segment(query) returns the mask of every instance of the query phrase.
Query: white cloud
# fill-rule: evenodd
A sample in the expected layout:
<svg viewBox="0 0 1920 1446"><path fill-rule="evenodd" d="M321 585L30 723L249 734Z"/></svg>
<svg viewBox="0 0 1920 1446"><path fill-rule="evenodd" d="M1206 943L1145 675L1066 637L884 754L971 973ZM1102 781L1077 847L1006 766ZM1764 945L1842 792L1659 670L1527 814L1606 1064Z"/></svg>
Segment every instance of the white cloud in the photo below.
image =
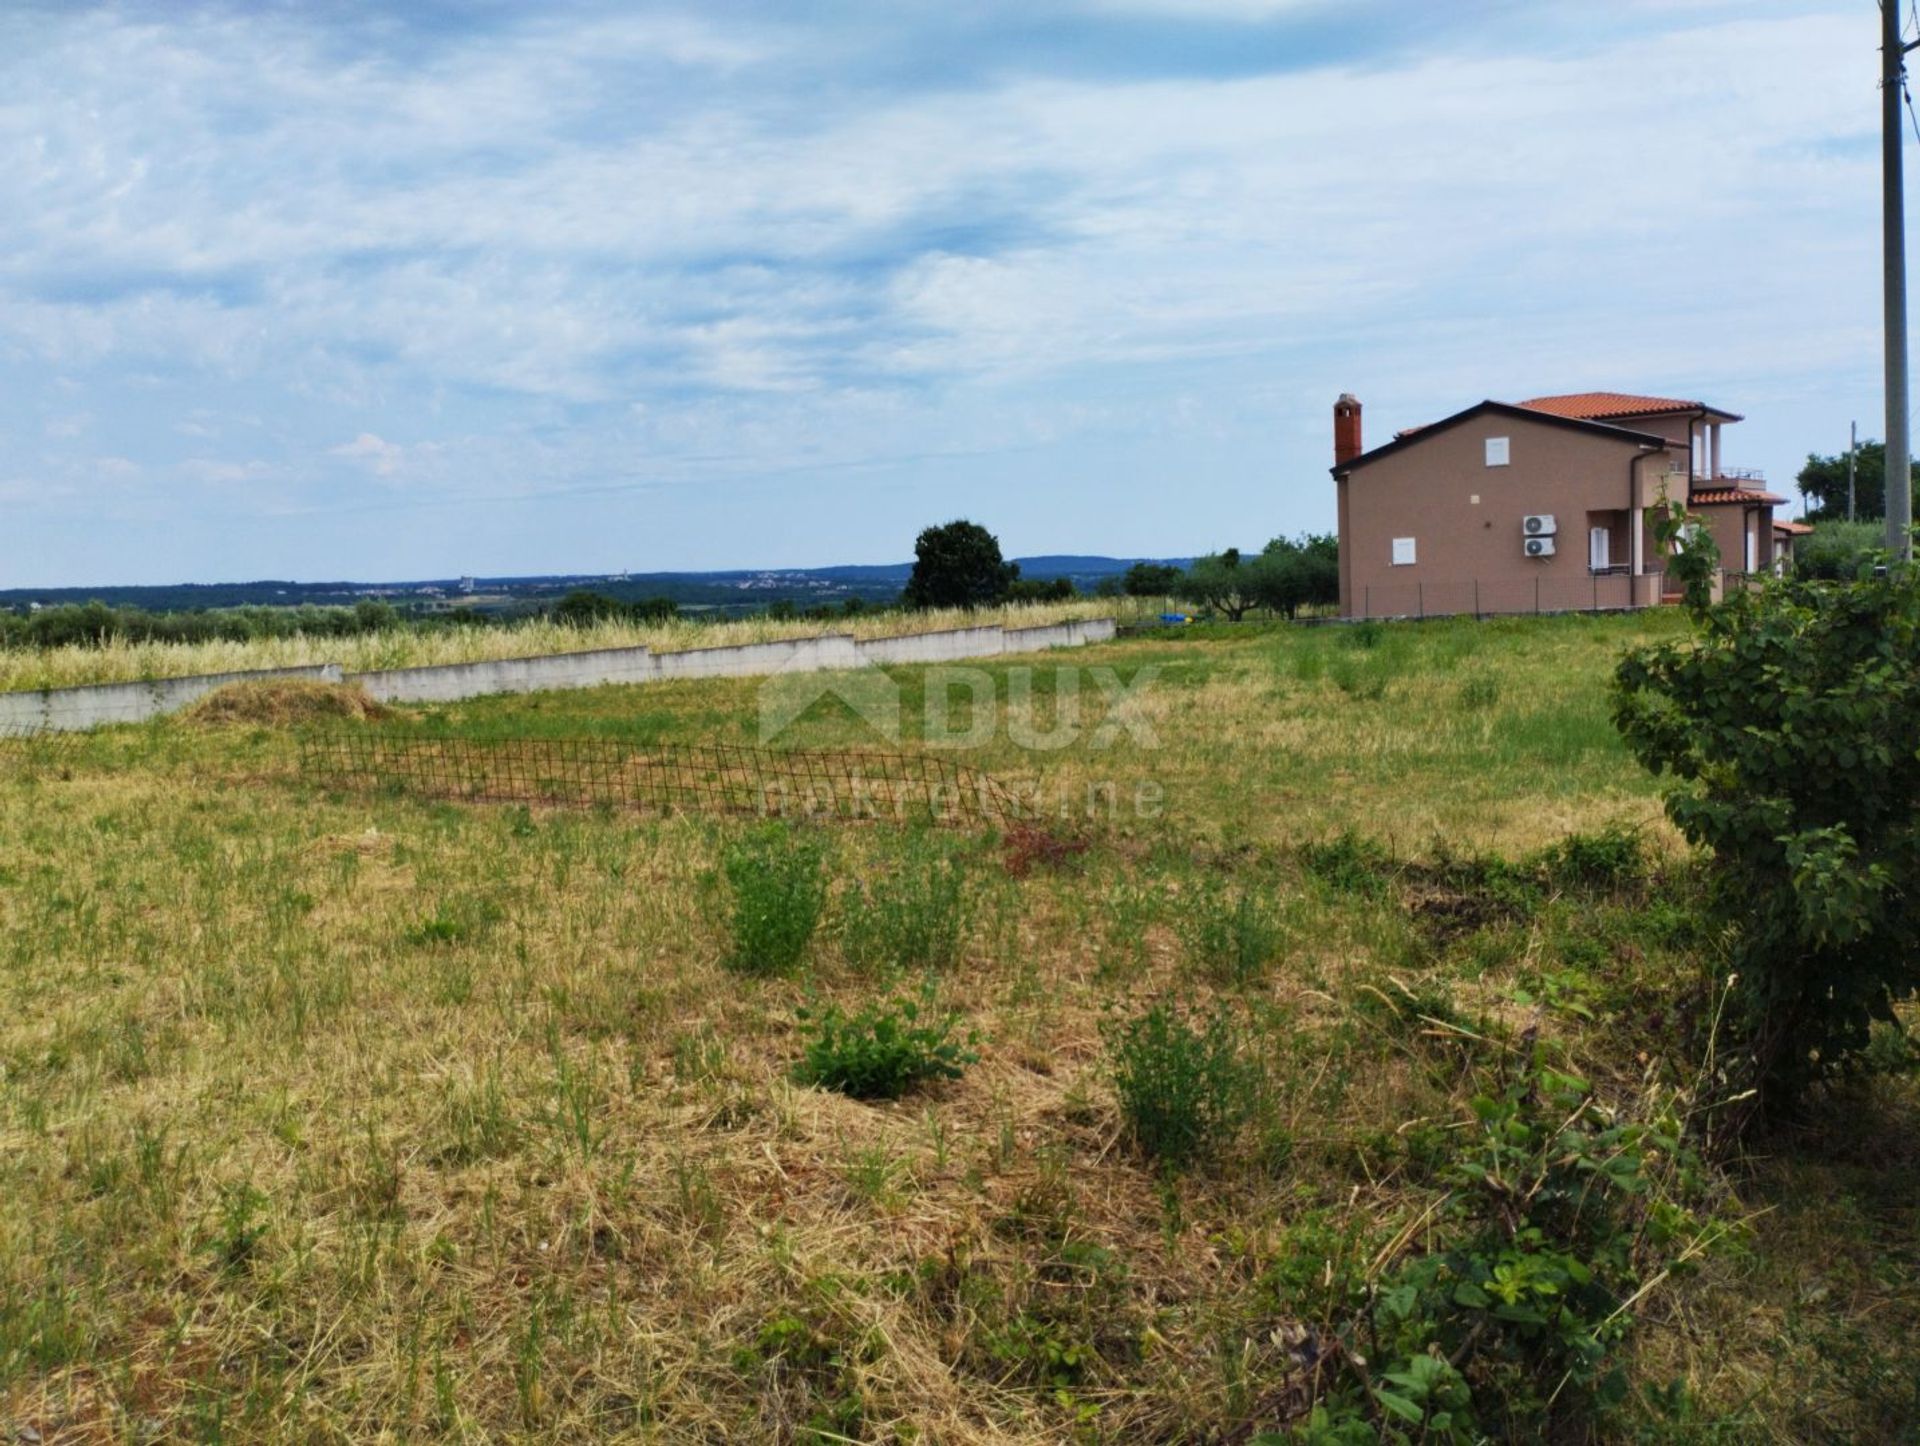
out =
<svg viewBox="0 0 1920 1446"><path fill-rule="evenodd" d="M329 449L328 454L360 462L379 477L392 477L400 468L407 454L402 446L387 441L372 433L362 432L352 441Z"/></svg>
<svg viewBox="0 0 1920 1446"><path fill-rule="evenodd" d="M346 461L373 487L556 489L616 473L697 489L783 467L1106 440L1156 428L1237 448L1238 468L1320 468L1322 402L1347 386L1367 392L1370 419L1495 394L1613 385L1839 399L1872 323L1872 151L1847 149L1873 122L1873 55L1851 10L1641 6L1640 28L1535 48L1452 48L1250 75L984 67L999 80L921 85L852 73L867 41L777 21L710 24L697 17L543 18L401 56L246 9L151 25L102 9L36 28L1 71L0 384L62 417L84 392L89 444L201 483L338 481ZM1080 8L1283 22L1315 0L1090 0ZM244 424L246 461L177 455ZM386 441L427 427L444 448Z"/></svg>

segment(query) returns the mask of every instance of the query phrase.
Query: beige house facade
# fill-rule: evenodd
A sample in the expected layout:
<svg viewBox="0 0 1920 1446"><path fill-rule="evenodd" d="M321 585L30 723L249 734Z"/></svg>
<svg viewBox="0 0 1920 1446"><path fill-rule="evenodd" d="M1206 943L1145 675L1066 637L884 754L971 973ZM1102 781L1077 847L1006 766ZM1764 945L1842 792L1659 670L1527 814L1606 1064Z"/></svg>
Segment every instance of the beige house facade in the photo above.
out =
<svg viewBox="0 0 1920 1446"><path fill-rule="evenodd" d="M1773 510L1786 500L1765 490L1758 474L1722 465L1720 430L1740 417L1704 403L1620 393L1579 393L1512 404L1486 400L1438 422L1401 432L1381 447L1364 449L1360 402L1346 394L1334 406L1341 615L1353 618L1621 609L1657 605L1673 593L1649 517L1662 496L1685 501L1718 543L1725 582L1774 569L1779 557Z"/></svg>

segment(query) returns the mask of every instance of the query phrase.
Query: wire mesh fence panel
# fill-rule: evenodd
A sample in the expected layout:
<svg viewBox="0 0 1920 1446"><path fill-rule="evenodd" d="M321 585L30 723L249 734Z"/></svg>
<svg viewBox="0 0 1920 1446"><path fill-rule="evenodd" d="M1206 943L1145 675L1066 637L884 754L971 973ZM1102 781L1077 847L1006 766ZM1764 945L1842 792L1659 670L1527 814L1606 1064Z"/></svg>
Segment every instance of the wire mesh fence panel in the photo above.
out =
<svg viewBox="0 0 1920 1446"><path fill-rule="evenodd" d="M359 731L303 735L300 744L301 776L324 788L377 790L463 802L625 807L653 811L966 824L1007 821L1016 811L1009 792L987 775L934 755L770 750L742 745L648 745L601 739L523 739L481 740L411 737Z"/></svg>
<svg viewBox="0 0 1920 1446"><path fill-rule="evenodd" d="M76 753L82 735L19 724L0 724L0 766L17 771L41 770L60 767L71 761Z"/></svg>

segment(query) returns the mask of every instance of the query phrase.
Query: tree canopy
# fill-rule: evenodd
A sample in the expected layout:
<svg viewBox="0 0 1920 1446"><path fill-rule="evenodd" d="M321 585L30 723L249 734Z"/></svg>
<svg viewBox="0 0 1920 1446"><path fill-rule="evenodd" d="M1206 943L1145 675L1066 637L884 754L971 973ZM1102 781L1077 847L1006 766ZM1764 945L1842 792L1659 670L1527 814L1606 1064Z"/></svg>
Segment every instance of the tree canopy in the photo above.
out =
<svg viewBox="0 0 1920 1446"><path fill-rule="evenodd" d="M1666 810L1685 836L1712 853L1715 906L1733 947L1726 1038L1747 1056L1733 1083L1754 1089L1769 1110L1789 1105L1810 1083L1839 1074L1867 1048L1873 1023L1899 1028L1893 1005L1920 990L1920 758L1910 742L1920 730L1920 589L1911 573L1897 568L1840 583L1795 578L1736 594L1701 613L1699 635L1631 651L1618 667L1615 717L1631 750L1651 771L1673 777Z"/></svg>
<svg viewBox="0 0 1920 1446"><path fill-rule="evenodd" d="M1239 621L1256 606L1292 619L1301 607L1334 603L1338 601L1338 543L1333 536L1304 534L1297 538L1274 537L1260 553L1249 558L1233 547L1195 560L1186 573L1177 576L1171 592L1195 604L1221 612L1231 621Z"/></svg>
<svg viewBox="0 0 1920 1446"><path fill-rule="evenodd" d="M1127 596L1142 597L1165 597L1175 595L1181 576L1181 570L1173 565L1149 562L1137 562L1128 568L1121 581L1121 587Z"/></svg>
<svg viewBox="0 0 1920 1446"><path fill-rule="evenodd" d="M1798 488L1809 503L1808 519L1833 518L1845 519L1847 515L1847 455L1843 452L1832 456L1810 454L1797 477ZM1879 441L1865 441L1856 449L1855 516L1859 519L1878 519L1884 516L1885 480L1885 445Z"/></svg>
<svg viewBox="0 0 1920 1446"><path fill-rule="evenodd" d="M919 609L942 608L973 608L993 604L1004 598L1019 575L1019 567L1003 559L997 537L979 525L963 519L924 529L915 542L915 562L902 598L908 606Z"/></svg>

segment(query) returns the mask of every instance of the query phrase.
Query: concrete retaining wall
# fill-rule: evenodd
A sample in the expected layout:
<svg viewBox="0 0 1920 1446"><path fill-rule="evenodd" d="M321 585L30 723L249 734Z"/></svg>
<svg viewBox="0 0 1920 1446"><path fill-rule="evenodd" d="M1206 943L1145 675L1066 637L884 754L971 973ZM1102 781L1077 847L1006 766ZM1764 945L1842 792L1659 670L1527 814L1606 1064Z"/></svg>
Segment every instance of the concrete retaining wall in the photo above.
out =
<svg viewBox="0 0 1920 1446"><path fill-rule="evenodd" d="M340 665L333 663L294 668L246 671L26 692L0 693L0 729L32 731L78 731L106 725L137 723L184 708L212 691L231 684L293 678L335 683L343 681Z"/></svg>
<svg viewBox="0 0 1920 1446"><path fill-rule="evenodd" d="M496 694L572 689L612 684L649 682L659 675L654 656L646 646L370 672L349 675L348 681L359 683L371 697L384 702L449 702Z"/></svg>
<svg viewBox="0 0 1920 1446"><path fill-rule="evenodd" d="M850 635L828 635L819 637L656 654L659 678L677 678L762 675L783 672L857 668L867 665Z"/></svg>
<svg viewBox="0 0 1920 1446"><path fill-rule="evenodd" d="M1008 653L1022 653L1078 645L1068 624L1058 624L1019 629L1006 629L1004 635L1004 651Z"/></svg>
<svg viewBox="0 0 1920 1446"><path fill-rule="evenodd" d="M358 683L373 699L397 703L450 702L488 695L641 683L670 678L765 675L786 672L853 669L892 664L927 664L1107 641L1116 636L1113 619L1097 619L1031 628L1005 629L997 625L857 641L845 634L655 654L642 647L344 674L338 664L197 676L24 693L0 693L0 729L78 730L109 724L137 722L180 709L208 693L232 683L282 678Z"/></svg>
<svg viewBox="0 0 1920 1446"><path fill-rule="evenodd" d="M857 645L862 656L871 663L882 665L934 663L995 655L1004 650L1006 632L997 625L931 632L865 640Z"/></svg>

